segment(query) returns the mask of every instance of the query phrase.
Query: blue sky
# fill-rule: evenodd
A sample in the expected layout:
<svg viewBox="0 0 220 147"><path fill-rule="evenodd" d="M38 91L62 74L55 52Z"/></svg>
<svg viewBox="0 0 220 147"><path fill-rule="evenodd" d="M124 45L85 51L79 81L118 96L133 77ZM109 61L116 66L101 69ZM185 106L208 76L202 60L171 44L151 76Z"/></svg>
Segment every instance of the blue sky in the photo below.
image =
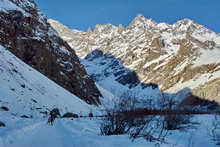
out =
<svg viewBox="0 0 220 147"><path fill-rule="evenodd" d="M86 30L90 27L93 28L97 24L104 24L109 23L117 25L118 24L128 25L133 19L137 14L143 14L147 18L151 18L156 21L159 22L175 23L177 21L184 18L188 18L192 19L197 22L216 32L220 33L220 0L35 0L40 8L48 18L56 19L62 23L73 29Z"/></svg>

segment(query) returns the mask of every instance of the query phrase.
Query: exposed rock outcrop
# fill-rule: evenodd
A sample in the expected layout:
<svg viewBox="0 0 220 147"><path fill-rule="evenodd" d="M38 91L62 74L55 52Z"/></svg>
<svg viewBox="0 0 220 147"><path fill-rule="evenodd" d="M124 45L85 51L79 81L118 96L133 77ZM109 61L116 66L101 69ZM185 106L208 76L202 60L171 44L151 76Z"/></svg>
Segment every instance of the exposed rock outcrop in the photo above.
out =
<svg viewBox="0 0 220 147"><path fill-rule="evenodd" d="M94 82L87 74L83 66L80 62L74 51L66 42L62 40L56 32L50 25L45 17L41 14L36 5L32 0L4 0L5 6L6 7L0 8L0 44L8 49L15 55L31 66L39 71L58 84L77 96L85 101L90 104L100 104L100 99L101 95Z"/></svg>

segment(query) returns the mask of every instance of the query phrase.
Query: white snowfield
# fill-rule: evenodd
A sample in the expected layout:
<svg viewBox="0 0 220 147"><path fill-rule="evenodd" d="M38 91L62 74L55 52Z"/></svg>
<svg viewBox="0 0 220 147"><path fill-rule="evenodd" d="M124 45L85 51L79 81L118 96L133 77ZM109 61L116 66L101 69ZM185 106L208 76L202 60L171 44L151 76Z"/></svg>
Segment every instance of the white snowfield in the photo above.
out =
<svg viewBox="0 0 220 147"><path fill-rule="evenodd" d="M216 62L216 64L220 63L220 48L216 48L211 50L207 49L201 49L201 53L200 57L196 60L194 66L198 66L210 64L215 64Z"/></svg>
<svg viewBox="0 0 220 147"><path fill-rule="evenodd" d="M213 127L210 125L213 120L212 116L205 115L196 117L194 120L196 120L202 125L197 125L196 128L185 131L173 131L168 134L166 140L165 138L165 143L149 142L141 138L131 141L128 135L101 136L99 129L99 120L97 119L79 118L71 120L72 119L57 119L53 126L46 124L46 118L36 119L22 119L13 117L5 113L0 112L0 117L5 119L6 125L8 126L4 128L0 128L0 147L154 147L160 144L160 147L188 147L189 145L193 147L218 147L212 139L210 135L211 131Z"/></svg>

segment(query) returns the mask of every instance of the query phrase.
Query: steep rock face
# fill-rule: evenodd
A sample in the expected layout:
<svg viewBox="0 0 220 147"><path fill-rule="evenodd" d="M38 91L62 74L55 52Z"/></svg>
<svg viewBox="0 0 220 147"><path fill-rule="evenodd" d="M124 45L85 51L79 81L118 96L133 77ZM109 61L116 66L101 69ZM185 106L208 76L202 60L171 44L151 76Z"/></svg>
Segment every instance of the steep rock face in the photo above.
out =
<svg viewBox="0 0 220 147"><path fill-rule="evenodd" d="M61 39L54 29L47 23L47 19L41 14L37 8L36 4L31 0L4 0L0 2L1 6L0 11L0 44L7 48L15 55L21 59L26 63L30 65L57 83L85 101L90 104L99 104L100 102L99 98L101 95L94 82L87 74L84 68L80 63L78 58L75 53L67 43Z"/></svg>
<svg viewBox="0 0 220 147"><path fill-rule="evenodd" d="M220 102L219 80L220 74L220 35L189 19L181 20L174 24L161 23L157 23L150 19L146 19L143 15L138 15L131 23L128 27L118 26L114 26L110 24L98 25L93 30L89 30L86 32L71 30L66 27L62 27L60 23L54 20L50 20L51 25L56 29L63 39L67 41L70 46L75 47L77 54L82 58L94 50L98 49L104 52L104 54L110 54L116 58L120 59L122 64L127 68L133 70L137 73L138 77L142 83L157 83L163 91L175 93L184 88L190 88L193 94L199 97L213 100ZM99 62L105 62L100 60Z"/></svg>

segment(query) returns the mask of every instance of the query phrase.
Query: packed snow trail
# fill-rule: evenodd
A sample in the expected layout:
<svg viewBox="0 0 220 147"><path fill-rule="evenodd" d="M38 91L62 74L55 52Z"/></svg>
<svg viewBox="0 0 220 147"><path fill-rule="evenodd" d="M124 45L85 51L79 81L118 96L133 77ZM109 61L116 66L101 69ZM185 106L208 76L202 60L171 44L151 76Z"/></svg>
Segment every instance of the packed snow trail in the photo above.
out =
<svg viewBox="0 0 220 147"><path fill-rule="evenodd" d="M119 145L125 142L127 147L132 147L133 145L127 136L112 136L113 140L109 140L104 136L99 136L99 129L97 128L97 124L92 121L88 119L76 119L72 120L62 119L57 119L53 126L46 124L46 119L42 119L35 122L32 120L26 120L31 123L23 127L15 126L5 130L6 131L0 138L0 147L43 147L41 146L48 147L54 146L59 147L103 147L104 142L106 147L114 147ZM21 124L25 122L24 120L20 120L15 124L19 123ZM140 147L145 141L143 140L141 144L138 143ZM85 127L89 124L89 128ZM123 138L121 140L117 138ZM130 145L126 142L130 142Z"/></svg>
<svg viewBox="0 0 220 147"><path fill-rule="evenodd" d="M141 138L134 140L133 142L130 140L128 135L102 136L100 135L99 126L99 119L80 118L72 119L56 119L53 126L47 124L47 118L35 119L25 119L17 118L10 116L6 118L6 128L0 128L0 147L53 147L51 146L58 147L116 147L120 146L121 147L155 147L156 142L149 142ZM200 116L196 116L193 120L197 120L200 125L196 126L196 129L189 129L184 132L178 131L171 131L166 140L167 144L161 144L161 147L186 147L189 143L194 144L195 147L217 147L207 132L211 128L212 116L208 115L204 115Z"/></svg>

